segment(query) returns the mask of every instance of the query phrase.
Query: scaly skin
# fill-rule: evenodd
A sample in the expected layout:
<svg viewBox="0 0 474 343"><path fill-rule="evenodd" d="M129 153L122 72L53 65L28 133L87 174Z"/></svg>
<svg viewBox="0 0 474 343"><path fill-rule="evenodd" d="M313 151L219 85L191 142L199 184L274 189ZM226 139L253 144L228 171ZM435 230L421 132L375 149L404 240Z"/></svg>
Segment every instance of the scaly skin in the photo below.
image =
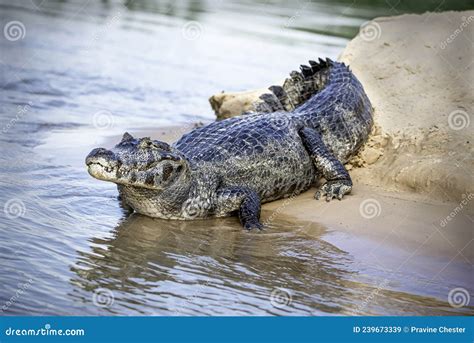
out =
<svg viewBox="0 0 474 343"><path fill-rule="evenodd" d="M255 111L244 115L216 122L189 132L171 146L148 138L136 139L126 133L119 144L112 150L94 149L86 159L90 174L99 179L117 183L122 202L138 212L149 216L170 219L189 219L227 216L237 212L243 226L248 229L263 228L259 221L261 203L295 195L309 189L315 180L323 177L327 180L315 196L326 195L326 200L339 199L351 191L352 183L350 177L343 164L356 153L367 139L372 127L372 107L359 81L344 64L320 59L319 63L310 61L310 67L302 66L301 73L293 71L283 85L270 87L272 93L263 95L260 102L255 104Z"/></svg>

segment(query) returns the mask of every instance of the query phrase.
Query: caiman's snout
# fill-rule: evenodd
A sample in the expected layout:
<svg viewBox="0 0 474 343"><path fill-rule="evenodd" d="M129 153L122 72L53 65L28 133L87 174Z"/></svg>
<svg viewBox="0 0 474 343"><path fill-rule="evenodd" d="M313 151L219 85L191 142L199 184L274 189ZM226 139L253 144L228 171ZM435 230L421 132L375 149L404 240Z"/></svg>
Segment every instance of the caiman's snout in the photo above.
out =
<svg viewBox="0 0 474 343"><path fill-rule="evenodd" d="M109 150L102 148L95 148L90 152L86 158L86 164L88 165L94 163L95 163L100 160L112 161L115 160L115 156L113 152Z"/></svg>
<svg viewBox="0 0 474 343"><path fill-rule="evenodd" d="M86 158L85 162L88 167L88 171L90 175L96 178L104 180L109 180L115 176L116 171L118 164L118 159L112 151L102 148L96 148L91 151Z"/></svg>

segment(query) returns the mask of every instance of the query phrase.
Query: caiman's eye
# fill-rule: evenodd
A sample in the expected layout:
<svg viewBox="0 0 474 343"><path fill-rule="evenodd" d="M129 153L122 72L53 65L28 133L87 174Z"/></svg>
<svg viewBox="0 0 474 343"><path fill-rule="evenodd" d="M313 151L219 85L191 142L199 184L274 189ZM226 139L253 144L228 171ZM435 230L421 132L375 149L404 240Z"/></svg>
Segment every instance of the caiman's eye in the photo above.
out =
<svg viewBox="0 0 474 343"><path fill-rule="evenodd" d="M146 168L149 169L155 168L157 166L161 163L161 161L157 161L155 162L154 162L148 165Z"/></svg>
<svg viewBox="0 0 474 343"><path fill-rule="evenodd" d="M144 138L140 141L139 146L139 148L146 149L146 148L153 149L162 149L160 150L170 151L170 147L167 143L158 141L155 141L148 138Z"/></svg>
<svg viewBox="0 0 474 343"><path fill-rule="evenodd" d="M163 166L163 173L162 177L163 181L167 181L173 171L173 167L169 164L168 163Z"/></svg>
<svg viewBox="0 0 474 343"><path fill-rule="evenodd" d="M145 149L148 148L158 148L154 142L148 138L145 138L141 140L139 144L139 148Z"/></svg>

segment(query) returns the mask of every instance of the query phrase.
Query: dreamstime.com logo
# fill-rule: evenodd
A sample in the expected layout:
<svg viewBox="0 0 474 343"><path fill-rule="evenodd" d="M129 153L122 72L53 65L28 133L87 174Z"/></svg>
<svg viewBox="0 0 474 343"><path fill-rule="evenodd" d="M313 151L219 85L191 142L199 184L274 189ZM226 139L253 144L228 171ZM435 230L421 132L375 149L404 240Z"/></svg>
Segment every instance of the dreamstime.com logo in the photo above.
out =
<svg viewBox="0 0 474 343"><path fill-rule="evenodd" d="M189 199L184 202L183 202L181 211L184 218L189 219L194 219L203 216L205 212L205 208L203 206L202 202L194 200L195 199Z"/></svg>
<svg viewBox="0 0 474 343"><path fill-rule="evenodd" d="M113 127L114 125L114 116L111 111L105 110L100 110L94 114L92 119L93 125L95 128L100 129L109 129Z"/></svg>
<svg viewBox="0 0 474 343"><path fill-rule="evenodd" d="M25 26L22 22L14 20L16 21L11 21L7 23L4 27L3 33L5 38L10 41L16 41L24 39L26 36L26 28Z"/></svg>
<svg viewBox="0 0 474 343"><path fill-rule="evenodd" d="M203 31L203 27L202 26L199 22L195 21L190 21L186 23L185 23L183 27L182 28L182 35L185 39L193 41L199 39L201 36Z"/></svg>
<svg viewBox="0 0 474 343"><path fill-rule="evenodd" d="M5 216L9 219L15 219L24 216L26 212L26 208L25 205L21 199L15 198L13 198L9 200L4 204L4 212Z"/></svg>
<svg viewBox="0 0 474 343"><path fill-rule="evenodd" d="M18 329L10 327L5 330L5 335L8 336L85 336L85 329L53 329L50 324L45 324L43 328L35 329Z"/></svg>
<svg viewBox="0 0 474 343"><path fill-rule="evenodd" d="M3 305L0 309L0 313L6 312L13 305L17 302L26 291L30 288L34 281L31 277L27 282L21 283L18 284L18 287L16 291Z"/></svg>
<svg viewBox="0 0 474 343"><path fill-rule="evenodd" d="M380 203L375 199L366 199L360 204L359 211L362 217L368 219L372 219L380 215L382 211Z"/></svg>
<svg viewBox="0 0 474 343"><path fill-rule="evenodd" d="M282 205L275 209L262 223L264 227L266 227L275 220L276 216L288 206L295 198L298 194L292 193L291 196L283 200L283 201Z"/></svg>
<svg viewBox="0 0 474 343"><path fill-rule="evenodd" d="M470 300L470 296L469 292L465 289L460 287L456 287L458 288L451 289L448 295L448 301L450 305L451 306L455 308L460 308L465 306L469 304Z"/></svg>
<svg viewBox="0 0 474 343"><path fill-rule="evenodd" d="M92 50L93 50L94 46L95 43L99 42L116 23L121 19L122 13L119 11L112 16L106 19L106 20L105 24L101 26L100 30L96 31L91 37L88 42L87 47L84 52L88 52Z"/></svg>
<svg viewBox="0 0 474 343"><path fill-rule="evenodd" d="M362 313L369 304L373 303L381 291L385 289L385 287L389 284L389 280L388 279L384 279L364 300L359 304L354 312L358 314Z"/></svg>
<svg viewBox="0 0 474 343"><path fill-rule="evenodd" d="M272 292L270 297L270 301L272 305L276 308L282 309L283 308L291 305L292 301L292 296L290 291L286 289L282 288L275 288Z"/></svg>
<svg viewBox="0 0 474 343"><path fill-rule="evenodd" d="M313 2L310 0L302 0L303 4L301 6L292 16L288 17L288 18L284 26L286 28L293 26L297 19L303 16L306 12L307 6L311 4Z"/></svg>
<svg viewBox="0 0 474 343"><path fill-rule="evenodd" d="M451 129L456 131L461 130L468 127L470 124L470 118L468 113L462 110L455 110L448 115L448 124Z"/></svg>
<svg viewBox="0 0 474 343"><path fill-rule="evenodd" d="M380 38L382 31L380 26L377 22L373 21L363 23L360 27L359 34L362 40L369 42Z"/></svg>
<svg viewBox="0 0 474 343"><path fill-rule="evenodd" d="M11 119L9 123L3 127L2 131L3 133L7 133L18 121L30 111L32 105L31 101L26 104L20 105L17 106L17 112L15 117Z"/></svg>
<svg viewBox="0 0 474 343"><path fill-rule="evenodd" d="M441 220L440 225L440 226L444 228L453 218L457 216L457 214L461 212L466 205L473 199L474 199L474 193L469 193L468 195L464 194L462 195L463 199L459 204L459 205L454 208L446 217Z"/></svg>
<svg viewBox="0 0 474 343"><path fill-rule="evenodd" d="M464 15L462 18L462 22L460 25L452 34L439 44L440 48L443 50L459 36L464 30L468 25L474 21L474 16L470 15L472 16L467 17L467 19Z"/></svg>
<svg viewBox="0 0 474 343"><path fill-rule="evenodd" d="M114 301L114 295L112 291L108 289L103 288L99 288L94 291L94 292L92 300L94 305L98 307L105 308L107 308L113 305Z"/></svg>
<svg viewBox="0 0 474 343"><path fill-rule="evenodd" d="M283 131L287 129L291 124L292 123L291 118L287 115L279 113L280 114L273 115L268 117L270 126L274 129L278 131Z"/></svg>

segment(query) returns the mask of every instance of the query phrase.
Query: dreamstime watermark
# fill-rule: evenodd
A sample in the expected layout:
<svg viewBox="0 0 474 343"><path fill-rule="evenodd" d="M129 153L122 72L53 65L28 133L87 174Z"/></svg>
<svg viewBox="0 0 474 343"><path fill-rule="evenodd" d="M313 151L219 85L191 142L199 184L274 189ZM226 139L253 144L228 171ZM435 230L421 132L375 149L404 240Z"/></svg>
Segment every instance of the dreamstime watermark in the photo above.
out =
<svg viewBox="0 0 474 343"><path fill-rule="evenodd" d="M277 114L269 116L268 118L268 122L270 126L274 129L278 131L287 129L292 123L291 117L283 113L277 113Z"/></svg>
<svg viewBox="0 0 474 343"><path fill-rule="evenodd" d="M37 10L41 10L41 8L42 4L47 0L31 0L31 3L35 6Z"/></svg>
<svg viewBox="0 0 474 343"><path fill-rule="evenodd" d="M462 18L462 22L460 25L452 34L439 44L439 47L443 50L459 36L464 30L468 25L474 21L474 16L472 15L468 17L463 16Z"/></svg>
<svg viewBox="0 0 474 343"><path fill-rule="evenodd" d="M4 212L5 216L9 219L16 219L25 215L26 211L26 207L24 203L21 199L16 198L12 198L7 201L4 205Z"/></svg>
<svg viewBox="0 0 474 343"><path fill-rule="evenodd" d="M166 131L167 135L167 136L174 137L177 139L181 138L184 134L188 133L193 130L201 127L205 125L196 117L196 118L192 119L188 122L184 123L181 125L175 127L171 127Z"/></svg>
<svg viewBox="0 0 474 343"><path fill-rule="evenodd" d="M206 210L205 205L203 201L199 199L188 199L182 203L182 215L187 219L193 219L198 218L203 216Z"/></svg>
<svg viewBox="0 0 474 343"><path fill-rule="evenodd" d="M167 302L167 308L173 315L182 316L191 314L186 310L186 304L197 303L201 303L202 297L200 292L204 290L204 292L206 287L212 287L210 278L202 283L198 283L193 286L192 290L193 292L184 299L175 296L171 296ZM202 245L200 244L197 246L199 247Z"/></svg>
<svg viewBox="0 0 474 343"><path fill-rule="evenodd" d="M458 288L451 289L448 295L448 301L450 305L451 306L455 308L460 308L465 306L469 304L470 300L470 296L469 292L465 289L460 287L456 287Z"/></svg>
<svg viewBox="0 0 474 343"><path fill-rule="evenodd" d="M4 32L4 37L9 41L16 41L24 39L26 36L26 28L24 24L20 21L14 20L16 21L11 21L7 23L4 27L3 34Z"/></svg>
<svg viewBox="0 0 474 343"><path fill-rule="evenodd" d="M456 131L461 130L468 127L470 124L470 118L468 113L462 110L453 110L448 116L448 124L451 129Z"/></svg>
<svg viewBox="0 0 474 343"><path fill-rule="evenodd" d="M203 27L199 22L195 21L188 21L183 25L182 30L182 35L185 39L193 41L199 39L201 36L203 31Z"/></svg>
<svg viewBox="0 0 474 343"><path fill-rule="evenodd" d="M5 330L5 335L8 336L85 336L85 329L53 329L50 324L45 324L43 328L36 329L26 328L28 329L21 328L23 329L14 328L10 327Z"/></svg>
<svg viewBox="0 0 474 343"><path fill-rule="evenodd" d="M285 28L289 28L294 25L293 24L301 15L301 14L297 12L296 14L292 16L287 19L284 25Z"/></svg>
<svg viewBox="0 0 474 343"><path fill-rule="evenodd" d="M274 221L276 216L296 198L298 194L292 193L289 198L284 199L282 205L277 208L273 211L272 212L269 217L265 219L266 220L262 222L263 226L265 227L269 224Z"/></svg>
<svg viewBox="0 0 474 343"><path fill-rule="evenodd" d="M108 18L100 30L96 31L92 36L89 43L87 48L85 50L86 52L90 51L93 46L93 44L99 41L111 28L117 21L121 18L122 14L119 10L116 14Z"/></svg>
<svg viewBox="0 0 474 343"><path fill-rule="evenodd" d="M112 306L114 302L114 295L112 291L108 289L103 288L99 288L94 291L94 293L92 299L94 305L102 308L106 308Z"/></svg>
<svg viewBox="0 0 474 343"><path fill-rule="evenodd" d="M369 21L364 23L360 26L359 34L362 40L369 42L377 39L380 38L382 31L380 26L377 22L373 21Z"/></svg>
<svg viewBox="0 0 474 343"><path fill-rule="evenodd" d="M6 312L12 305L16 303L21 296L30 288L34 281L31 277L30 279L29 278L26 282L18 284L18 287L13 296L8 299L3 305L0 309L0 313Z"/></svg>
<svg viewBox="0 0 474 343"><path fill-rule="evenodd" d="M4 126L2 130L3 133L7 133L22 117L26 115L31 108L32 104L32 102L31 101L26 104L20 105L17 106L17 109L15 117L10 120L7 125Z"/></svg>
<svg viewBox="0 0 474 343"><path fill-rule="evenodd" d="M389 281L388 279L384 279L377 287L377 288L370 293L357 307L356 309L356 313L361 313L369 304L369 303L373 302L374 298L378 295L380 291L386 287L388 285Z"/></svg>
<svg viewBox="0 0 474 343"><path fill-rule="evenodd" d="M291 16L287 19L285 24L284 27L287 28L291 27L296 20L300 17L301 17L304 12L305 14L306 7L313 1L309 0L305 0L303 4L295 13L295 14Z"/></svg>
<svg viewBox="0 0 474 343"><path fill-rule="evenodd" d="M270 301L272 305L276 308L282 309L283 308L291 305L292 301L292 295L290 291L286 289L282 288L275 288L271 293L270 297Z"/></svg>
<svg viewBox="0 0 474 343"><path fill-rule="evenodd" d="M444 228L448 223L455 218L471 200L474 199L474 195L473 193L469 193L468 195L464 194L462 195L463 199L459 204L459 205L454 208L447 216L440 221L440 226Z"/></svg>
<svg viewBox="0 0 474 343"><path fill-rule="evenodd" d="M368 219L372 219L380 215L382 211L380 203L375 199L370 198L372 199L367 199L361 202L360 206L359 207L359 211L362 217Z"/></svg>
<svg viewBox="0 0 474 343"><path fill-rule="evenodd" d="M108 129L113 127L114 125L114 116L111 111L105 110L101 110L95 113L94 114L92 119L93 125L93 126L99 129Z"/></svg>

